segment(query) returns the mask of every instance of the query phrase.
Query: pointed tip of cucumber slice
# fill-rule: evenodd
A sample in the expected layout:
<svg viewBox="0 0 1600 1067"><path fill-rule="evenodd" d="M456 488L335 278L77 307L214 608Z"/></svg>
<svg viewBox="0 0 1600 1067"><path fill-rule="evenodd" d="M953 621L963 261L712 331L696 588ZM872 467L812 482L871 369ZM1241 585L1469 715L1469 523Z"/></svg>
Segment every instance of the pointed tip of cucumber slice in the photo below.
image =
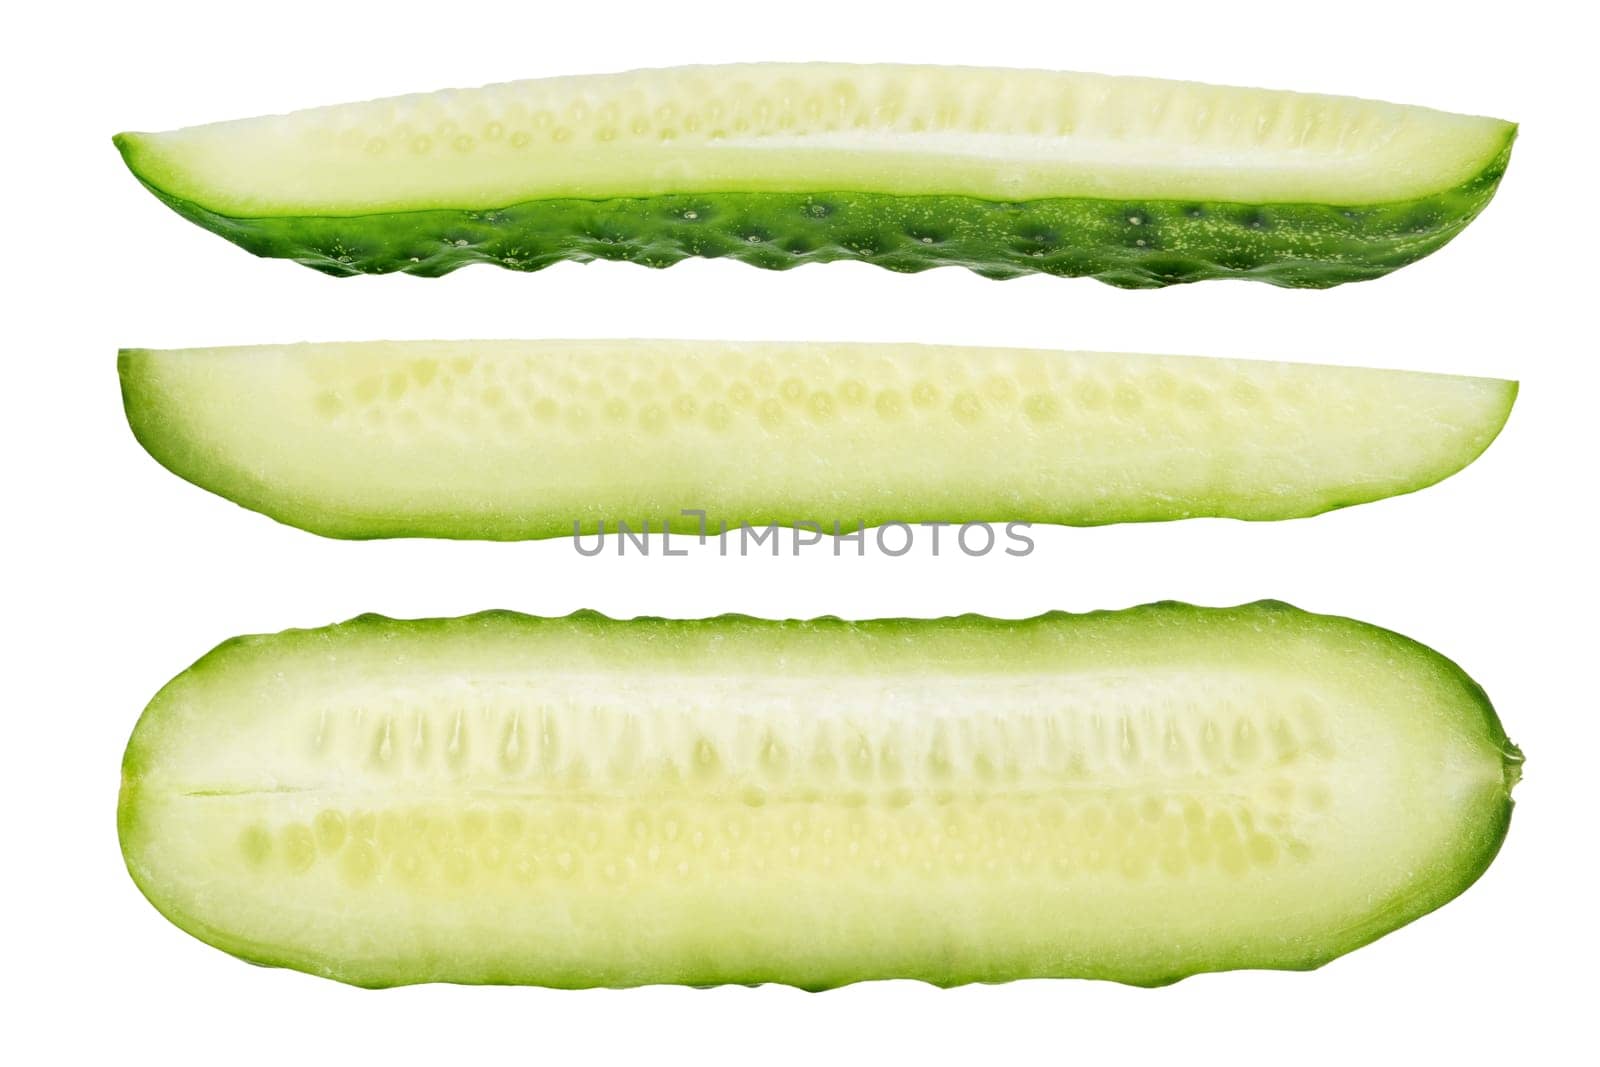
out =
<svg viewBox="0 0 1600 1067"><path fill-rule="evenodd" d="M154 187L146 175L145 156L149 138L147 134L125 131L114 134L111 139L124 164L139 181L154 191Z"/></svg>
<svg viewBox="0 0 1600 1067"><path fill-rule="evenodd" d="M1464 452L1458 465L1443 473L1435 480L1426 484L1417 486L1418 490L1430 487L1451 477L1475 463L1493 444L1504 430L1510 418L1520 392L1520 381L1511 379L1482 379L1487 383L1498 386L1499 405L1492 405L1486 413L1483 436L1480 444L1475 451Z"/></svg>

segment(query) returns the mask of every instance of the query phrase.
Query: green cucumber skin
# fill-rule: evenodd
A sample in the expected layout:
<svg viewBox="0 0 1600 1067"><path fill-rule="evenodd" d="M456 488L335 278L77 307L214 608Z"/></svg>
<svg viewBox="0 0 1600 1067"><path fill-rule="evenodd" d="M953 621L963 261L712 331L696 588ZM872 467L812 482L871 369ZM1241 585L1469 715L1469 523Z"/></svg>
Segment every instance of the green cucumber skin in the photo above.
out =
<svg viewBox="0 0 1600 1067"><path fill-rule="evenodd" d="M1356 206L1066 198L1005 202L962 196L903 196L855 192L674 194L639 198L539 200L479 210L426 210L353 216L236 218L168 193L140 173L131 139L115 138L128 166L148 189L180 215L261 257L286 258L334 276L403 272L432 278L476 262L533 272L561 261L621 260L662 269L689 257L735 259L764 269L783 270L807 263L858 260L907 274L953 264L997 280L1038 273L1070 277L1087 276L1120 288L1153 288L1218 278L1246 278L1292 288L1323 288L1381 276L1433 253L1461 232L1489 203L1508 164L1516 129L1512 127L1500 152L1467 182L1432 195L1396 202Z"/></svg>
<svg viewBox="0 0 1600 1067"><path fill-rule="evenodd" d="M1065 626L1084 630L1091 640L1123 640L1130 631L1153 637L1195 629L1252 636L1314 632L1345 648L1362 646L1387 670L1408 670L1445 680L1457 692L1461 731L1477 735L1501 752L1504 782L1492 811L1470 845L1440 877L1376 906L1366 922L1341 930L1336 942L1302 945L1302 956L1265 963L1246 954L1216 957L1204 965L1156 977L1121 974L1113 961L1097 972L1053 975L979 971L864 976L826 982L797 981L780 973L729 973L719 968L673 980L681 985L780 984L817 992L885 977L907 977L943 988L1042 977L1090 978L1149 988L1166 986L1197 974L1246 969L1312 971L1443 906L1470 888L1491 865L1506 838L1524 756L1508 737L1485 691L1454 662L1427 646L1389 630L1344 617L1313 614L1283 602L1267 600L1217 609L1168 600L1127 609L1073 614L1059 611L1017 621L970 614L948 618L851 621L833 617L778 621L733 614L693 621L646 617L618 621L587 609L556 619L498 610L460 617L399 620L370 613L327 627L237 637L224 641L167 684L151 701L125 749L117 816L118 833L126 867L142 894L167 920L201 941L255 965L289 968L373 990L440 981L463 985L534 985L569 989L649 985L659 981L598 981L579 975L540 975L495 972L442 978L390 967L381 972L344 969L336 961L247 942L172 907L151 886L135 853L142 832L139 782L159 754L159 729L152 729L164 703L194 681L223 678L241 662L299 654L315 659L333 656L344 642L385 642L430 635L443 639L476 632L534 634L547 627L602 639L626 628L641 641L671 648L673 641L714 635L763 634L807 641L845 633L889 651L929 637L1010 636L1042 643L1051 641L1050 629Z"/></svg>

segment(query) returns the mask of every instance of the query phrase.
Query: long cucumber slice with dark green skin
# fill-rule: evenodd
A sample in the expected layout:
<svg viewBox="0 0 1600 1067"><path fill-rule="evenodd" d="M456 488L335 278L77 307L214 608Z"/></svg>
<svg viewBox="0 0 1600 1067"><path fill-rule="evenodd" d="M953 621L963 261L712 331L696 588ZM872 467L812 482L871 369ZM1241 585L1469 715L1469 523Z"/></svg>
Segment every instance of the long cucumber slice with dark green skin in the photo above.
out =
<svg viewBox="0 0 1600 1067"><path fill-rule="evenodd" d="M1460 470L1489 445L1508 416L1517 386L1502 380L1293 364L1172 357L897 345L736 343L677 341L463 341L329 344L122 352L120 368L128 417L140 441L164 465L196 484L292 525L335 537L535 538L628 528L698 533L703 510L709 528L812 523L829 533L890 522L1032 521L1081 525L1205 516L1282 520L1419 489Z"/></svg>
<svg viewBox="0 0 1600 1067"><path fill-rule="evenodd" d="M689 257L732 257L771 270L835 260L862 260L904 272L957 264L998 279L1043 271L1139 288L1223 277L1255 278L1286 286L1324 287L1378 276L1423 257L1456 236L1490 200L1507 164L1516 129L1512 123L1358 99L1142 79L1038 71L880 65L758 64L684 68L526 81L344 105L157 133L124 133L115 141L137 178L178 213L259 255L289 258L335 275L398 272L437 276L474 261L533 271L562 260L624 260L661 268Z"/></svg>
<svg viewBox="0 0 1600 1067"><path fill-rule="evenodd" d="M776 622L733 616L698 621L612 620L588 612L553 620L499 612L446 620L398 621L369 615L335 627L229 640L170 683L143 713L125 755L118 825L129 871L152 904L185 931L240 957L374 987L432 981L587 986L780 982L813 989L899 976L947 985L1055 975L1160 985L1204 970L1315 967L1446 903L1484 872L1506 833L1520 760L1483 692L1451 662L1412 641L1369 625L1264 602L1225 610L1164 603L1118 612L1033 618Z"/></svg>

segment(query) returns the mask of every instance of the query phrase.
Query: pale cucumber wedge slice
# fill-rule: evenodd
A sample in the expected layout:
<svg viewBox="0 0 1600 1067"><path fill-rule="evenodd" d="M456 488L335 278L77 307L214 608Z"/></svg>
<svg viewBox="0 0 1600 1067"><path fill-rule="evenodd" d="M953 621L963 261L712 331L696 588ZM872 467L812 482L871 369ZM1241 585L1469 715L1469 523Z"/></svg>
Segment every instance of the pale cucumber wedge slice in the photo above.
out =
<svg viewBox="0 0 1600 1067"><path fill-rule="evenodd" d="M1075 73L892 65L752 64L534 80L357 103L159 133L122 133L115 140L133 174L179 213L260 255L287 257L334 274L400 271L433 275L476 261L531 271L560 260L624 259L660 268L689 256L731 256L767 268L857 258L906 272L955 263L998 278L1034 272L1094 276L1118 286L1150 286L1233 275L1313 288L1380 275L1428 254L1459 232L1489 201L1506 165L1516 128L1508 122L1350 98Z"/></svg>
<svg viewBox="0 0 1600 1067"><path fill-rule="evenodd" d="M940 984L1070 975L1153 985L1220 968L1312 968L1442 905L1480 876L1505 836L1520 760L1482 691L1446 658L1386 630L1266 602L1227 610L1166 603L1117 613L990 619L773 622L733 616L701 621L542 619L506 613L410 622L367 616L335 627L229 640L170 683L145 710L126 752L119 812L121 843L134 880L162 914L197 937L244 958L373 986L434 981L579 986L772 981L818 989L870 978L909 977Z"/></svg>
<svg viewBox="0 0 1600 1067"><path fill-rule="evenodd" d="M696 532L700 521L681 512L703 509L711 526L815 523L829 533L895 521L1025 521L1088 524L1210 516L1280 520L1411 491L1440 480L1471 462L1499 432L1515 397L1515 383L1500 380L1280 363L1023 350L844 344L752 344L676 341L466 341L332 344L122 352L120 366L128 417L140 441L161 463L198 485L287 523L337 537L537 538L628 526Z"/></svg>

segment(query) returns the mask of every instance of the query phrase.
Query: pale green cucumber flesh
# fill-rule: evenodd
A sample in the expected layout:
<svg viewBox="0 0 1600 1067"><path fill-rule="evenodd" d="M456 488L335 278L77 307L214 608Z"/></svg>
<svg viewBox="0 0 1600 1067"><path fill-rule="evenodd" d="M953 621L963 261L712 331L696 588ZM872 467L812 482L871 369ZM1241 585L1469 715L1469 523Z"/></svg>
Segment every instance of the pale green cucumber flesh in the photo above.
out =
<svg viewBox="0 0 1600 1067"><path fill-rule="evenodd" d="M339 626L228 641L165 687L142 716L126 753L118 823L127 866L147 898L176 925L235 955L371 986L437 981L578 986L772 981L819 989L870 978L911 977L943 985L1058 975L1158 984L1212 969L1315 967L1443 904L1478 878L1504 838L1520 761L1482 691L1448 660L1386 630L1269 603L1214 610L1167 603L1122 612L1009 621L982 619L774 622L731 616L701 621L541 619L505 613L403 623L370 615Z"/></svg>
<svg viewBox="0 0 1600 1067"><path fill-rule="evenodd" d="M768 269L850 258L908 272L954 263L996 278L1044 271L1142 288L1219 277L1255 278L1290 286L1320 287L1381 275L1443 246L1486 206L1507 164L1516 127L1501 121L1357 99L1095 75L960 68L775 64L679 69L523 82L347 105L115 139L134 175L177 212L260 255L287 257L336 275L398 271L435 276L476 261L532 271L562 260L620 259L662 268L687 257L730 256Z"/></svg>
<svg viewBox="0 0 1600 1067"><path fill-rule="evenodd" d="M161 463L196 484L292 525L338 537L537 538L620 528L699 532L702 510L708 527L815 524L831 534L889 522L1030 521L1081 525L1208 516L1281 520L1416 490L1465 467L1492 441L1508 416L1517 387L1501 380L1309 365L1174 357L895 345L624 341L338 343L121 353L120 370L128 418L139 440Z"/></svg>

